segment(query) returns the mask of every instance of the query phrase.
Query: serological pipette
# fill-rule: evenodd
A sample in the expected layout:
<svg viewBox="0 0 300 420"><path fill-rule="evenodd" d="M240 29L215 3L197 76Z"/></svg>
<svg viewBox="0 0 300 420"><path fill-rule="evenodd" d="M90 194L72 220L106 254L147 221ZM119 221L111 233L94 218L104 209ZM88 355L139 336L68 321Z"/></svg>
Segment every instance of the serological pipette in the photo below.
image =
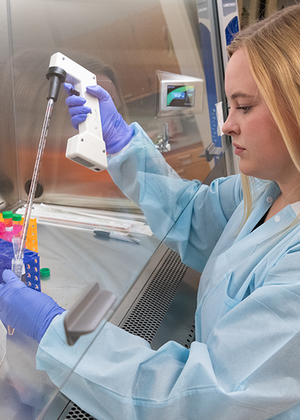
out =
<svg viewBox="0 0 300 420"><path fill-rule="evenodd" d="M23 253L32 209L33 201L35 196L38 178L39 174L47 137L51 117L54 103L57 99L59 91L60 85L65 79L65 72L59 74L51 75L50 80L50 89L48 97L47 96L48 101L45 115L40 138L34 169L27 201L23 224L20 237L13 238L14 257L12 260L11 270L21 279L23 270ZM11 336L15 330L8 326L8 332Z"/></svg>

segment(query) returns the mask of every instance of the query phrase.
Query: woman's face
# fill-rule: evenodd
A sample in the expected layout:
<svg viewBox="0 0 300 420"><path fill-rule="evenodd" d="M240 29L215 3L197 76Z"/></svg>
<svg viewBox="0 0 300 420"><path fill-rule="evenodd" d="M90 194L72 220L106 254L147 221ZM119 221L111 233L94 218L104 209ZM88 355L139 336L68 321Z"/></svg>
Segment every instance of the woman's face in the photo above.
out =
<svg viewBox="0 0 300 420"><path fill-rule="evenodd" d="M232 136L236 155L240 157L239 164L240 171L246 175L268 180L274 180L279 183L288 182L288 178L295 175L295 167L290 156L277 126L266 104L259 91L251 72L247 56L243 50L237 50L230 59L226 70L225 83L225 90L229 102L230 110L229 115L222 129L225 134Z"/></svg>

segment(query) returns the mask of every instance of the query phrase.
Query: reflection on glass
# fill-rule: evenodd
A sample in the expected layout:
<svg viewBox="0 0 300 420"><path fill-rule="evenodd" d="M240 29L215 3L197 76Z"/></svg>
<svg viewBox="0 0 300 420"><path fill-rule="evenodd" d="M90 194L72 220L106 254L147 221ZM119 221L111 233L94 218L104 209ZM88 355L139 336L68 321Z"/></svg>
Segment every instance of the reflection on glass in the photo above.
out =
<svg viewBox="0 0 300 420"><path fill-rule="evenodd" d="M46 106L49 83L46 76L51 55L59 51L97 75L97 82L110 93L119 112L128 123L133 123L138 136L146 137L148 146L153 148L153 156L146 162L139 158L134 162L129 155L122 177L114 176L114 183L108 172L95 173L65 158L67 139L77 133L72 127L65 102L66 92L62 89L54 106L39 178L42 194L35 201L35 211L39 211L38 239L41 267L48 267L52 270L49 279L42 282L42 290L68 310L91 283L97 282L103 290L109 290L117 296L117 306L126 295L140 273L199 188L198 181L187 187L186 179L204 180L215 164L201 157L211 141L206 89L200 49L196 5L194 1L136 0L131 2L99 0L86 0L71 2L14 0L7 2L0 19L6 35L2 37L3 53L0 64L1 72L1 134L0 138L1 156L0 191L5 206L16 206L28 199L25 187L31 179ZM13 408L13 416L24 420L37 418L41 411L60 393L44 372L36 370L35 359L37 344L16 331L14 336L7 341L6 359L0 368L1 408L5 414ZM183 103L188 112L157 116L157 107L160 91L157 75L158 71L182 75L201 81L203 91L197 112L191 112L199 97L197 84L188 85ZM115 231L138 239L137 244L93 235L93 228L105 229L102 224L105 217L107 223L114 223ZM172 149L159 154L152 144L165 135ZM78 354L71 371L94 340L91 336L88 343ZM172 109L182 105L182 91L174 103L170 102ZM151 224L151 231L143 215ZM67 378L63 377L60 384L64 384ZM165 160L171 165L166 167Z"/></svg>

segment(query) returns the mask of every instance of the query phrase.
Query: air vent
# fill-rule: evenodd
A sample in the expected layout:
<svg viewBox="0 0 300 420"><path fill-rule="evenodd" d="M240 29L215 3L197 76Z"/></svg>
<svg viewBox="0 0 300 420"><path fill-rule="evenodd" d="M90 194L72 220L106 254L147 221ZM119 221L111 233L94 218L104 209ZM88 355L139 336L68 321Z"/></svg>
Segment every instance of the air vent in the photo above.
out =
<svg viewBox="0 0 300 420"><path fill-rule="evenodd" d="M189 349L191 345L192 342L195 341L195 325L193 324L188 334L188 336L186 340L186 344L185 342L184 347L188 348Z"/></svg>
<svg viewBox="0 0 300 420"><path fill-rule="evenodd" d="M94 417L91 416L82 410L75 404L73 404L73 405L69 412L65 418L65 420L95 420Z"/></svg>
<svg viewBox="0 0 300 420"><path fill-rule="evenodd" d="M74 157L70 159L73 160L75 162L88 168L92 168L94 165L88 161L78 156Z"/></svg>
<svg viewBox="0 0 300 420"><path fill-rule="evenodd" d="M144 291L138 299L128 316L121 325L121 328L135 335L142 337L150 343L155 335L164 317L187 270L187 266L182 263L178 254L172 251L169 254L153 273Z"/></svg>

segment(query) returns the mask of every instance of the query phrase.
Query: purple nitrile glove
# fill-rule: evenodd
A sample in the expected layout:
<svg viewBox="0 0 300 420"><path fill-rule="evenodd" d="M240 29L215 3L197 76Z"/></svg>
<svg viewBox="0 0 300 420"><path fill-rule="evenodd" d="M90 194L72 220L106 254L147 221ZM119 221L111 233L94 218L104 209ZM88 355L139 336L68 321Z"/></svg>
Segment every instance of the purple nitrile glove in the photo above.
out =
<svg viewBox="0 0 300 420"><path fill-rule="evenodd" d="M0 319L7 325L40 342L44 334L52 321L54 317L66 311L58 305L52 298L45 294L37 291L28 287L10 270L4 270L3 275L3 280L0 284Z"/></svg>
<svg viewBox="0 0 300 420"><path fill-rule="evenodd" d="M126 123L121 115L117 110L111 97L103 88L98 85L86 87L88 93L98 98L99 102L102 128L103 134L103 139L106 145L107 153L112 154L117 153L125 147L131 140L133 136L133 129ZM71 122L74 128L78 129L78 124L83 123L92 109L84 105L86 100L79 96L73 95L66 98L66 104L69 108L69 113L71 116ZM67 93L72 93L73 86L69 83L64 83L64 86Z"/></svg>

